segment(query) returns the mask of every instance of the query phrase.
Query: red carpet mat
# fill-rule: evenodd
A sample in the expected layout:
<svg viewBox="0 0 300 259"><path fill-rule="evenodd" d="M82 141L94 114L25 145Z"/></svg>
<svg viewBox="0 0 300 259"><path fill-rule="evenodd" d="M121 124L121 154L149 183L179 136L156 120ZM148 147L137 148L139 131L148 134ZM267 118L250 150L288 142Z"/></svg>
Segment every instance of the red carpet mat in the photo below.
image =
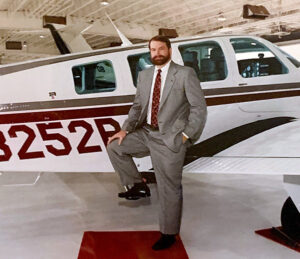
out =
<svg viewBox="0 0 300 259"><path fill-rule="evenodd" d="M278 243L296 251L300 253L300 248L298 247L296 248L287 244L284 240L279 237L272 232L272 228L267 229L259 230L255 231L255 233L260 235L266 238ZM279 227L280 230L283 228Z"/></svg>
<svg viewBox="0 0 300 259"><path fill-rule="evenodd" d="M79 252L78 259L189 259L180 237L177 237L177 240L171 248L160 251L155 251L151 249L152 245L160 238L160 232L156 231L131 231L127 232L84 232L83 238Z"/></svg>

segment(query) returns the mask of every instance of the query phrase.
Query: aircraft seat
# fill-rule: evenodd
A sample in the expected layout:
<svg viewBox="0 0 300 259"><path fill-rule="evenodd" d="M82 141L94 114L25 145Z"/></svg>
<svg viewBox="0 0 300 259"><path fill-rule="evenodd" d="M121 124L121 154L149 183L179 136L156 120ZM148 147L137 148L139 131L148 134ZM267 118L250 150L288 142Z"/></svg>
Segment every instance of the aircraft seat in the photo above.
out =
<svg viewBox="0 0 300 259"><path fill-rule="evenodd" d="M183 54L184 65L187 66L188 66L194 69L198 77L199 78L200 78L200 74L199 63L197 55L197 52L193 51L185 51Z"/></svg>
<svg viewBox="0 0 300 259"><path fill-rule="evenodd" d="M219 75L217 71L217 68L216 61L209 59L211 58L206 58L201 60L201 68L200 81L211 81L218 80Z"/></svg>
<svg viewBox="0 0 300 259"><path fill-rule="evenodd" d="M212 49L210 55L210 59L216 62L216 68L218 75L218 79L216 80L222 80L226 78L227 70L226 64L225 61L224 54L221 48L219 47Z"/></svg>

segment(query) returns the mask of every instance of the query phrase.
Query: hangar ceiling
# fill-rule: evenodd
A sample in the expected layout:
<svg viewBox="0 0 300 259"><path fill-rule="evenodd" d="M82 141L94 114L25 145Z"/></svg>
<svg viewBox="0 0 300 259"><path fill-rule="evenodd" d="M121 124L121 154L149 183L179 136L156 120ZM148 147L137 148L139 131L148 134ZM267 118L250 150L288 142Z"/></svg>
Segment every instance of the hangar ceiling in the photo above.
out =
<svg viewBox="0 0 300 259"><path fill-rule="evenodd" d="M0 0L0 62L3 64L50 56L59 54L49 29L43 27L43 16L61 16L66 17L66 26L60 26L61 31L68 30L75 34L81 34L92 49L108 47L113 43L121 42L106 15L107 13L120 30L134 43L144 41L157 34L159 28L176 29L178 36L234 34L268 35L275 34L281 36L300 30L300 0L174 0L107 0L106 2L98 0ZM243 18L243 8L244 4L255 5L264 5L270 14L266 19L249 19ZM18 41L22 43L22 50L6 50L6 41Z"/></svg>

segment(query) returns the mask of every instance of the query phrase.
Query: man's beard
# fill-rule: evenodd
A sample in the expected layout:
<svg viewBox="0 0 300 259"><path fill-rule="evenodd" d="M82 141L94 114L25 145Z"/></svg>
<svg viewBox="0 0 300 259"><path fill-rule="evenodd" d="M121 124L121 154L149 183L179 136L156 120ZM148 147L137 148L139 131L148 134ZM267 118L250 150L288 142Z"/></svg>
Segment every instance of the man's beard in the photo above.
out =
<svg viewBox="0 0 300 259"><path fill-rule="evenodd" d="M161 56L163 55L158 56L154 56L153 59L151 56L151 62L155 65L162 65L166 64L169 60L170 58L170 54L166 55L168 56Z"/></svg>

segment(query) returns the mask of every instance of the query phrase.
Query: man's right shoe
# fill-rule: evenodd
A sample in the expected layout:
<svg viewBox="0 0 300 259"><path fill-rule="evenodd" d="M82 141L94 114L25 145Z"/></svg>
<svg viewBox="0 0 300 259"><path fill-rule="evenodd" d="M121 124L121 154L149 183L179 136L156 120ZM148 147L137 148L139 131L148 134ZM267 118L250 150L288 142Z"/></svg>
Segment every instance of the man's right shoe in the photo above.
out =
<svg viewBox="0 0 300 259"><path fill-rule="evenodd" d="M163 250L168 248L172 246L176 241L175 235L162 234L161 232L161 236L160 238L152 247L152 249L157 251L159 250Z"/></svg>
<svg viewBox="0 0 300 259"><path fill-rule="evenodd" d="M128 200L138 200L138 199L151 196L149 187L143 182L139 183L135 183L132 188L131 188L127 191L126 192L122 192L118 194L119 198L124 198Z"/></svg>

